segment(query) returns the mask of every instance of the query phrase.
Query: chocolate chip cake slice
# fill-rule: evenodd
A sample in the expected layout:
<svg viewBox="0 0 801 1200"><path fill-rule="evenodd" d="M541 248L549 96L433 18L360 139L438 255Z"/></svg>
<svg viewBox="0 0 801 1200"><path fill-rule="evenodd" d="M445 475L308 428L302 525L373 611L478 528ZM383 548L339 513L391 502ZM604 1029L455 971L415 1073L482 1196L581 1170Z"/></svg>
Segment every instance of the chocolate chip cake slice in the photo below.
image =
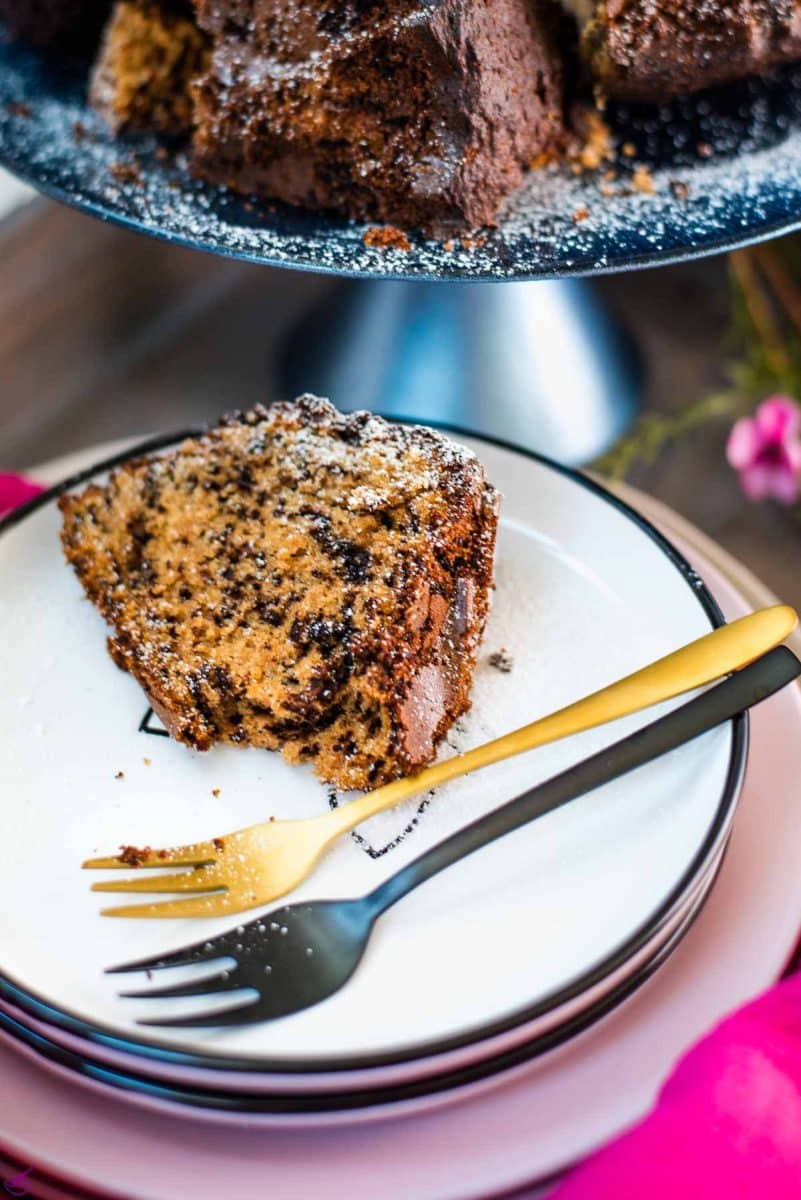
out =
<svg viewBox="0 0 801 1200"><path fill-rule="evenodd" d="M490 598L499 499L475 456L433 430L389 423L368 413L341 414L326 401L306 395L295 402L225 418L219 426L164 455L126 462L105 483L61 498L64 549L87 594L113 629L108 646L116 663L133 674L173 737L202 751L219 741L278 750L291 762L311 760L320 776L341 788L369 788L413 771L432 759L440 738L468 706L471 681Z"/></svg>

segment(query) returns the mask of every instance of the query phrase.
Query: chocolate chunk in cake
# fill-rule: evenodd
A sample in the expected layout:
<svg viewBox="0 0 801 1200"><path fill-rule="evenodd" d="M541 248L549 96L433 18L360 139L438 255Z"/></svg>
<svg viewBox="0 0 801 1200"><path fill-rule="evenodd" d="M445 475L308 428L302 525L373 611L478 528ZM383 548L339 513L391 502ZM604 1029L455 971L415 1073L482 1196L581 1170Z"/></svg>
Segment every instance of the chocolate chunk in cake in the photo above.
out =
<svg viewBox="0 0 801 1200"><path fill-rule="evenodd" d="M198 19L215 40L210 69L197 86L194 168L204 178L269 198L444 235L494 222L501 200L520 183L528 163L554 141L562 126L561 62L552 31L553 11L541 0L350 0L334 5L317 0L199 0Z"/></svg>
<svg viewBox="0 0 801 1200"><path fill-rule="evenodd" d="M69 50L89 48L95 43L102 24L111 6L111 0L0 0L0 20L12 34L23 37L38 45L50 45Z"/></svg>
<svg viewBox="0 0 801 1200"><path fill-rule="evenodd" d="M113 628L109 646L116 663L133 674L173 736L202 751L218 741L280 750L289 761L311 760L320 776L342 788L369 788L424 766L455 719L468 708L473 668L489 605L498 498L476 457L432 430L396 425L365 413L341 415L325 400L307 398L224 420L218 427L163 456L130 461L113 472L108 483L62 499L63 546L87 594Z"/></svg>
<svg viewBox="0 0 801 1200"><path fill-rule="evenodd" d="M677 95L761 72L780 62L801 56L801 4L794 0L604 0L565 0L584 26L582 39L586 57L596 78L609 94L623 98L660 103Z"/></svg>
<svg viewBox="0 0 801 1200"><path fill-rule="evenodd" d="M190 91L191 81L206 67L208 56L207 40L190 16L177 7L149 0L117 0L105 30L91 79L90 100L116 132L123 130L179 134L190 132L193 124L193 106Z"/></svg>

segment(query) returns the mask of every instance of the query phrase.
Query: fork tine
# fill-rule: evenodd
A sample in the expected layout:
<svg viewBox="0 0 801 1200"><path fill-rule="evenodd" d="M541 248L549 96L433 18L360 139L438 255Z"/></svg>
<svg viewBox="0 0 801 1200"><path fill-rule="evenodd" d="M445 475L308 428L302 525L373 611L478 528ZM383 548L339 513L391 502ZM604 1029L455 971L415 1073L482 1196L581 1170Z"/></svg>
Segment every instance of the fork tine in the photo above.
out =
<svg viewBox="0 0 801 1200"><path fill-rule="evenodd" d="M250 900L237 900L226 891L219 890L201 892L186 899L119 906L101 909L101 915L107 917L132 918L176 918L214 916L241 911L253 906Z"/></svg>
<svg viewBox="0 0 801 1200"><path fill-rule="evenodd" d="M236 969L229 971L223 971L199 980L190 981L183 984L169 985L159 988L122 992L118 994L123 998L146 999L175 998L208 995L241 989L249 986L236 979Z"/></svg>
<svg viewBox="0 0 801 1200"><path fill-rule="evenodd" d="M203 866L216 862L221 849L212 842L201 842L165 849L157 849L149 850L137 856L135 862L127 861L120 855L90 858L82 863L82 869L102 869L106 870L129 869L134 865L137 869L162 868L176 866Z"/></svg>
<svg viewBox="0 0 801 1200"><path fill-rule="evenodd" d="M201 1028L208 1026L220 1027L218 1026L249 1024L263 1020L262 1008L258 1001L234 1007L179 1017L150 1018L141 1020L137 1023L144 1026L161 1027Z"/></svg>
<svg viewBox="0 0 801 1200"><path fill-rule="evenodd" d="M219 872L213 868L201 867L189 871L152 876L137 877L115 880L96 882L91 885L92 892L115 893L121 892L138 893L205 892L225 887Z"/></svg>
<svg viewBox="0 0 801 1200"><path fill-rule="evenodd" d="M105 969L105 974L116 974L140 971L157 970L219 960L230 956L230 952L226 949L223 939L216 939L198 942L187 946L183 946L171 953L162 953Z"/></svg>

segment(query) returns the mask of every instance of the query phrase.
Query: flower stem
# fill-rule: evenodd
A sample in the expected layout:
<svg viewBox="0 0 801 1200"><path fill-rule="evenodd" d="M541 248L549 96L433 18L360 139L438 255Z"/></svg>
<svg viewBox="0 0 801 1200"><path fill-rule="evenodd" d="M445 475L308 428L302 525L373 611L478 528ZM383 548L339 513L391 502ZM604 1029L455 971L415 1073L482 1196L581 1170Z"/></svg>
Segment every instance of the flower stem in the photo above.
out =
<svg viewBox="0 0 801 1200"><path fill-rule="evenodd" d="M749 316L762 342L767 361L777 375L783 375L790 370L790 359L770 302L766 296L754 267L750 250L733 251L729 256L730 269L743 296Z"/></svg>
<svg viewBox="0 0 801 1200"><path fill-rule="evenodd" d="M756 247L754 252L760 267L769 284L793 325L797 333L801 334L801 291L786 270L774 248L768 244Z"/></svg>

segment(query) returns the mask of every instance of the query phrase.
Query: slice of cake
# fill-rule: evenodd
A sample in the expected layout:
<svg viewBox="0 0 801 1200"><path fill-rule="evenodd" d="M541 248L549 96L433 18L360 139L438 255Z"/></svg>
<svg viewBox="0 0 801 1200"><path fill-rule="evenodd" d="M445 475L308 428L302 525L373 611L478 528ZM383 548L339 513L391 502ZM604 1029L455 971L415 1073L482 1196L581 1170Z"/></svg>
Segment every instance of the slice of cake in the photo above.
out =
<svg viewBox="0 0 801 1200"><path fill-rule="evenodd" d="M520 183L528 163L552 144L562 128L561 62L553 31L553 9L543 0L350 0L334 5L320 0L198 0L198 19L215 41L210 69L197 86L194 168L203 177L241 191L361 218L377 219L441 236L493 223L501 200Z"/></svg>
<svg viewBox="0 0 801 1200"><path fill-rule="evenodd" d="M187 11L152 0L117 0L105 30L90 83L90 102L100 111L114 131L152 132L180 135L190 132L193 124L193 107L190 91L192 80L207 66L208 54L207 40Z"/></svg>
<svg viewBox="0 0 801 1200"><path fill-rule="evenodd" d="M369 788L413 771L432 759L439 740L468 705L472 674L490 600L498 499L476 457L433 430L396 425L365 413L341 415L327 401L309 397L231 418L166 455L129 462L112 473L108 483L62 499L64 549L87 594L113 628L108 647L117 664L131 672L174 737L202 751L221 741L280 750L289 761L312 761L319 775L341 788Z"/></svg>
<svg viewBox="0 0 801 1200"><path fill-rule="evenodd" d="M801 57L801 3L797 0L599 0L563 0L580 20L585 56L596 79L609 95L657 104L677 95L765 71L775 64Z"/></svg>

